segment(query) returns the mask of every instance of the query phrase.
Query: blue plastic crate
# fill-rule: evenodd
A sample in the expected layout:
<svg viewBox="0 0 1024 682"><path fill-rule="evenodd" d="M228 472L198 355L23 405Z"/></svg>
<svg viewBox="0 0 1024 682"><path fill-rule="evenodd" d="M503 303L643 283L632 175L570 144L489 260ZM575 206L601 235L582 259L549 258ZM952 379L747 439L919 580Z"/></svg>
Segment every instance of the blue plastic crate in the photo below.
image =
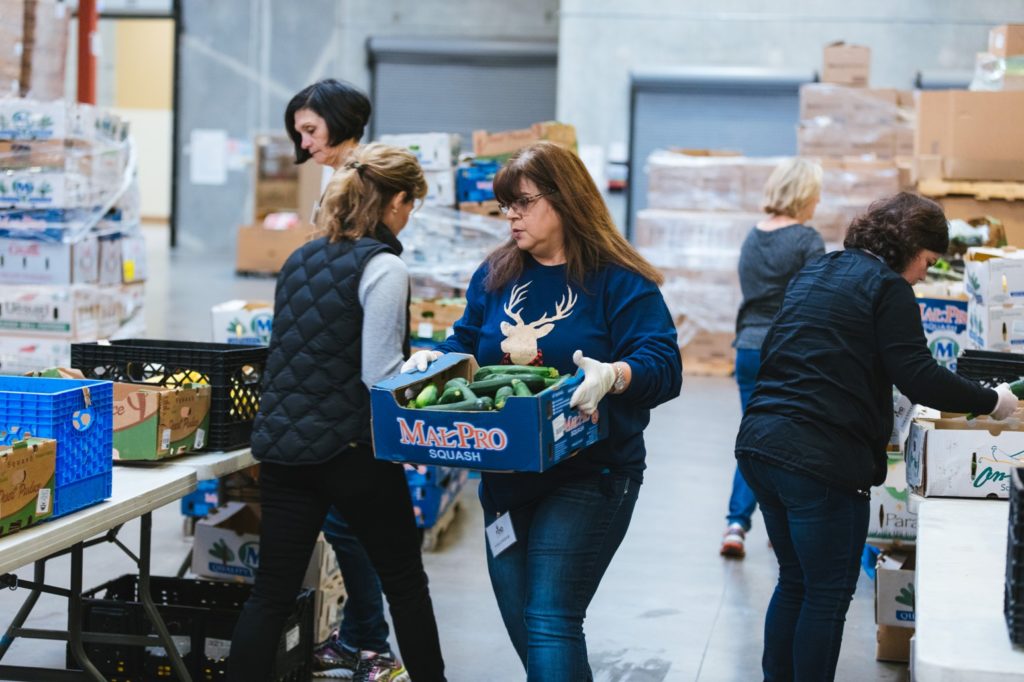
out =
<svg viewBox="0 0 1024 682"><path fill-rule="evenodd" d="M455 471L454 467L437 466L405 463L404 466L407 482L411 486L422 486L430 484L435 485L442 486L446 485L451 472Z"/></svg>
<svg viewBox="0 0 1024 682"><path fill-rule="evenodd" d="M215 478L198 481L196 490L181 499L181 514L190 517L205 517L220 504L220 480Z"/></svg>
<svg viewBox="0 0 1024 682"><path fill-rule="evenodd" d="M409 485L418 527L423 528L431 528L457 498L468 477L468 469L452 469L442 486L431 483L424 485Z"/></svg>
<svg viewBox="0 0 1024 682"><path fill-rule="evenodd" d="M53 519L110 498L112 486L112 383L107 381L5 376L0 376L0 443L9 444L27 434L57 440L56 483Z"/></svg>
<svg viewBox="0 0 1024 682"><path fill-rule="evenodd" d="M466 166L460 166L456 171L456 198L458 202L477 202L493 200L495 197L493 189L493 179L502 165L495 162L481 162Z"/></svg>

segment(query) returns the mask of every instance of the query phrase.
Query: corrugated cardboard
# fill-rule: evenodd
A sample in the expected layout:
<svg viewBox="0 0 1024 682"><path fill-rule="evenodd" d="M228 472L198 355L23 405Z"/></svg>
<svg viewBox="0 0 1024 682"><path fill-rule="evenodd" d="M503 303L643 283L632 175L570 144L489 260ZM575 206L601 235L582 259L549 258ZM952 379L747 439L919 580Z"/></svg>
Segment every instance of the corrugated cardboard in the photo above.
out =
<svg viewBox="0 0 1024 682"><path fill-rule="evenodd" d="M39 241L24 239L0 239L0 284L35 284L60 285L97 283L99 276L99 246L96 236L87 236L73 243Z"/></svg>
<svg viewBox="0 0 1024 682"><path fill-rule="evenodd" d="M920 310L926 341L933 357L941 365L952 371L956 371L956 362L961 350L969 346L968 321L968 301L966 296L950 298L922 297L918 296L917 300Z"/></svg>
<svg viewBox="0 0 1024 682"><path fill-rule="evenodd" d="M491 133L481 130L473 131L473 150L477 158L491 158L502 159L531 144L544 140L550 141L575 151L577 142L575 127L569 124L548 121L534 124L529 128Z"/></svg>
<svg viewBox="0 0 1024 682"><path fill-rule="evenodd" d="M465 300L431 300L413 299L409 304L411 334L416 339L432 339L439 342L444 340L451 332L453 326L462 316L465 310Z"/></svg>
<svg viewBox="0 0 1024 682"><path fill-rule="evenodd" d="M204 448L209 427L212 388L207 385L173 388L137 384L113 383L113 455L115 460L157 460Z"/></svg>
<svg viewBox="0 0 1024 682"><path fill-rule="evenodd" d="M451 170L456 164L460 152L461 140L459 134L434 132L428 133L380 135L379 142L390 145L405 148L415 154L422 169L426 171L445 170Z"/></svg>
<svg viewBox="0 0 1024 682"><path fill-rule="evenodd" d="M876 563L875 588L875 611L877 624L905 628L913 628L915 623L915 597L914 588L915 554L913 550L906 551L901 549L880 553Z"/></svg>
<svg viewBox="0 0 1024 682"><path fill-rule="evenodd" d="M211 309L213 341L219 343L230 343L246 345L268 345L272 329L273 311L273 303L269 301L248 301L236 299L215 305Z"/></svg>
<svg viewBox="0 0 1024 682"><path fill-rule="evenodd" d="M877 635L876 660L885 662L908 663L910 659L911 640L916 632L913 628L899 627L880 624L877 628Z"/></svg>
<svg viewBox="0 0 1024 682"><path fill-rule="evenodd" d="M1021 113L1024 109L1024 91L984 92L948 90L944 91L920 91L917 98L917 124L915 140L915 157L941 156L941 165L938 169L932 164L918 166L918 179L936 177L924 174L939 171L942 178L960 180L998 180L1013 181L1024 180L1024 126L1020 125Z"/></svg>
<svg viewBox="0 0 1024 682"><path fill-rule="evenodd" d="M985 305L972 298L968 303L968 343L966 347L972 349L1005 352L1024 352L1024 306L1016 305Z"/></svg>
<svg viewBox="0 0 1024 682"><path fill-rule="evenodd" d="M504 216L501 214L498 202L495 199L490 201L472 202L459 202L458 206L458 210L462 212L485 216L504 220Z"/></svg>
<svg viewBox="0 0 1024 682"><path fill-rule="evenodd" d="M964 257L965 269L964 278L965 292L978 303L989 305L1024 304L1024 252L1011 248L981 247L969 247Z"/></svg>
<svg viewBox="0 0 1024 682"><path fill-rule="evenodd" d="M236 263L236 271L270 274L278 273L291 253L316 236L315 231L301 228L282 230L274 230L265 228L260 225L251 225L238 228Z"/></svg>
<svg viewBox="0 0 1024 682"><path fill-rule="evenodd" d="M889 457L886 481L880 486L871 487L871 495L868 534L868 542L874 544L912 546L916 540L917 514L911 510L909 502L909 490L907 485L904 461L902 455Z"/></svg>
<svg viewBox="0 0 1024 682"><path fill-rule="evenodd" d="M274 212L296 212L303 224L310 224L314 207L320 197L323 174L321 166L311 160L297 166L294 162L294 146L289 137L282 135L258 135L254 145L254 222L259 223L268 214Z"/></svg>
<svg viewBox="0 0 1024 682"><path fill-rule="evenodd" d="M927 497L1008 498L1011 468L1024 465L1024 431L1018 418L996 423L985 415L969 421L964 418L916 419L912 425L906 454L907 480L911 489L918 494Z"/></svg>
<svg viewBox="0 0 1024 682"><path fill-rule="evenodd" d="M890 89L856 88L828 83L810 83L800 86L800 120L824 118L833 122L860 125L895 124L908 121L914 110L905 108L909 97L906 91Z"/></svg>
<svg viewBox="0 0 1024 682"><path fill-rule="evenodd" d="M991 29L989 35L989 45L988 52L992 54L1003 58L1013 56L1024 55L1024 24L1004 24Z"/></svg>
<svg viewBox="0 0 1024 682"><path fill-rule="evenodd" d="M1024 201L986 200L979 200L972 197L956 196L935 199L940 203L948 219L961 219L967 221L991 216L1001 222L1005 231L1009 245L1024 248Z"/></svg>
<svg viewBox="0 0 1024 682"><path fill-rule="evenodd" d="M56 441L51 439L28 438L7 446L0 446L0 536L4 536L48 518L52 513L52 505L54 494L56 459Z"/></svg>
<svg viewBox="0 0 1024 682"><path fill-rule="evenodd" d="M456 203L455 180L455 172L452 168L443 170L436 170L424 171L424 176L427 183L427 193L424 199L424 206L454 207Z"/></svg>
<svg viewBox="0 0 1024 682"><path fill-rule="evenodd" d="M870 72L871 52L868 47L849 44L842 41L836 41L825 46L823 54L823 63L822 82L839 84L854 87L867 87L869 83Z"/></svg>

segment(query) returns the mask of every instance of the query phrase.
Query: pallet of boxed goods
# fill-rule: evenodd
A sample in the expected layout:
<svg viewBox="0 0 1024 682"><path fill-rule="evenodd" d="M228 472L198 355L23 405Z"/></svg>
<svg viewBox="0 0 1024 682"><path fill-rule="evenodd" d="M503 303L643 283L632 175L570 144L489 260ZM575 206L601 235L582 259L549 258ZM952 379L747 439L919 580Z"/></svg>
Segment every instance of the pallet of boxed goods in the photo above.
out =
<svg viewBox="0 0 1024 682"><path fill-rule="evenodd" d="M924 196L936 198L959 195L972 197L978 200L1004 200L1009 201L1024 200L1024 182L975 181L965 180L947 180L939 178L922 178L917 185L918 192Z"/></svg>

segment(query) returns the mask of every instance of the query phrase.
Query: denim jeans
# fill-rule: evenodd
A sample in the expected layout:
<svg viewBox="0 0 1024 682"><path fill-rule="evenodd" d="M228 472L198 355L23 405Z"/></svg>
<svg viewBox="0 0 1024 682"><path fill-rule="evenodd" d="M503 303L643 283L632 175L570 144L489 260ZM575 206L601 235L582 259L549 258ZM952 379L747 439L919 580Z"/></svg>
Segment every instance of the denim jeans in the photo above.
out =
<svg viewBox="0 0 1024 682"><path fill-rule="evenodd" d="M779 579L766 614L762 663L765 682L820 682L834 679L847 610L856 588L862 550L867 536L869 499L831 486L755 458L741 457L738 464L760 503L765 525L779 564Z"/></svg>
<svg viewBox="0 0 1024 682"><path fill-rule="evenodd" d="M732 487L729 503L727 519L728 524L740 524L746 531L752 527L752 517L756 509L757 503L753 492L744 479L742 474L737 466L734 472ZM760 364L760 349L737 349L735 376L739 387L742 411L745 412L748 403L756 385L756 379Z"/></svg>
<svg viewBox="0 0 1024 682"><path fill-rule="evenodd" d="M389 628L384 615L384 607L380 581L365 550L338 511L332 506L329 510L322 529L328 543L333 547L346 588L346 598L343 605L339 636L340 644L350 650L366 650L382 653L390 653L390 646L388 642Z"/></svg>
<svg viewBox="0 0 1024 682"><path fill-rule="evenodd" d="M570 481L530 505L510 512L517 542L496 557L486 548L491 582L506 629L527 673L528 682L592 680L583 628L587 608L628 527L637 498L639 484L622 474L604 473ZM485 513L485 523L489 525L497 516Z"/></svg>
<svg viewBox="0 0 1024 682"><path fill-rule="evenodd" d="M421 535L415 524L412 502L402 466L374 459L369 446L356 446L319 465L286 465L263 462L260 477L262 516L260 539L260 559L252 592L243 608L231 640L228 682L262 682L272 679L276 651L286 617L292 610L316 540L330 506L336 507L367 552L387 597L400 653L411 677L418 682L445 682L444 667L435 618L421 555Z"/></svg>

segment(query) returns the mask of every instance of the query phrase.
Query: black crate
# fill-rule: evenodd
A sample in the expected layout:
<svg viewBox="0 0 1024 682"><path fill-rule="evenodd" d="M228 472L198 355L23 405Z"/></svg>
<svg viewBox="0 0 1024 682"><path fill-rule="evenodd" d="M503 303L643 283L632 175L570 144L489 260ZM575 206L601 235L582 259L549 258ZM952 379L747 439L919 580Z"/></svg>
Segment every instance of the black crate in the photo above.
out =
<svg viewBox="0 0 1024 682"><path fill-rule="evenodd" d="M228 450L248 446L253 422L259 406L262 378L267 358L267 347L260 346L139 339L126 339L102 343L72 343L71 356L72 367L82 370L86 377L122 382L145 383L171 387L192 383L208 383L211 387L210 431L207 438L207 448L217 450Z"/></svg>
<svg viewBox="0 0 1024 682"><path fill-rule="evenodd" d="M1004 382L1011 383L1024 377L1024 354L976 350L965 350L957 359L957 374L992 387Z"/></svg>
<svg viewBox="0 0 1024 682"><path fill-rule="evenodd" d="M228 647L241 610L251 591L251 584L163 577L151 577L151 591L154 601L180 651L187 669L195 682L212 682L226 679ZM137 575L125 575L86 592L83 599L82 625L84 631L126 634L154 634L153 628L139 600L139 581ZM85 644L87 655L109 682L144 682L176 679L163 648L100 644ZM314 617L314 590L304 590L297 599L295 608L286 622L278 647L274 676L275 682L307 682L311 676ZM291 632L292 639L298 630L298 643L289 650L285 646ZM69 668L75 665L69 650L67 655Z"/></svg>

